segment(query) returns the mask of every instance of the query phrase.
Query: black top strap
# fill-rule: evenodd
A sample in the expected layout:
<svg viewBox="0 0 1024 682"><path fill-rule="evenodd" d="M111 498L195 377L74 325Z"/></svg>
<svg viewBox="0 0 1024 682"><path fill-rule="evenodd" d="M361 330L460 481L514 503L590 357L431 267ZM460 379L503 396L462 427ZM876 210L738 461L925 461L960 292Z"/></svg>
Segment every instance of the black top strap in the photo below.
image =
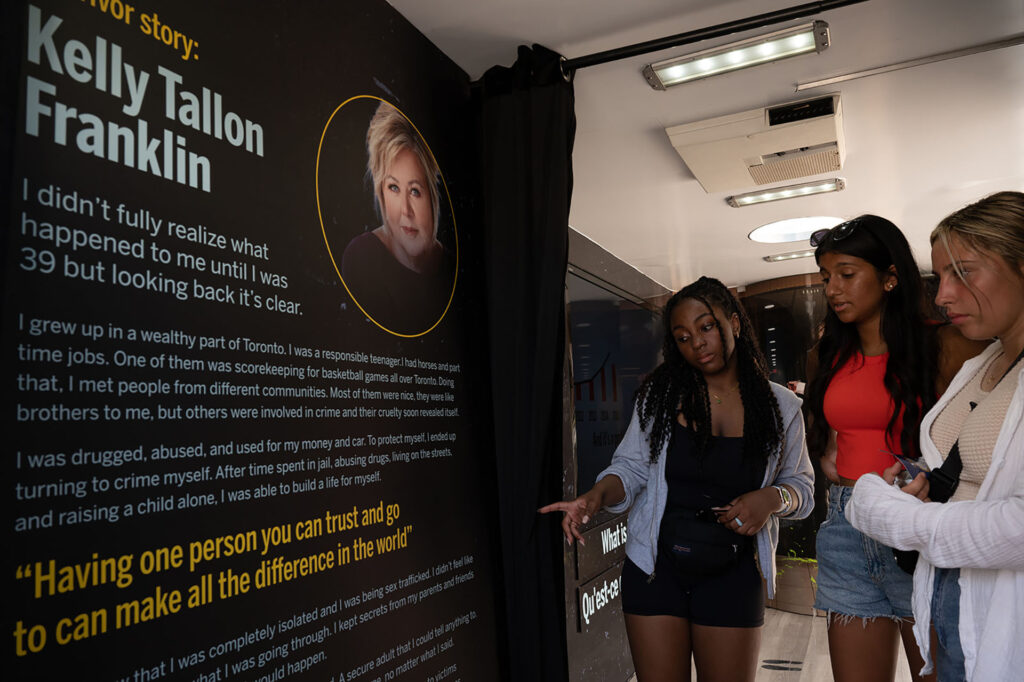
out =
<svg viewBox="0 0 1024 682"><path fill-rule="evenodd" d="M948 455L941 466L931 471L929 475L929 498L935 502L945 502L949 500L958 488L960 475L962 471L962 463L958 440L952 447Z"/></svg>

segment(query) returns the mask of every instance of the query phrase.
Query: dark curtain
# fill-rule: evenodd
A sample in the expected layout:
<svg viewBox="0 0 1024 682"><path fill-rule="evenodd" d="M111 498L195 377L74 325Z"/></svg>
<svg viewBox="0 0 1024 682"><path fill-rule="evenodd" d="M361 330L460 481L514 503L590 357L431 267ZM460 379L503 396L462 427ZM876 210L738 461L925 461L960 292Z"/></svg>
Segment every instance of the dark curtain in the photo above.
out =
<svg viewBox="0 0 1024 682"><path fill-rule="evenodd" d="M491 362L500 541L508 649L508 679L526 682L564 680L567 675L564 596L561 541L557 520L536 514L537 507L561 498L561 392L564 340L564 291L567 260L569 202L572 189L571 157L575 128L573 85L561 76L559 55L538 45L521 48L512 68L494 67L476 84L476 100L480 116L487 313Z"/></svg>

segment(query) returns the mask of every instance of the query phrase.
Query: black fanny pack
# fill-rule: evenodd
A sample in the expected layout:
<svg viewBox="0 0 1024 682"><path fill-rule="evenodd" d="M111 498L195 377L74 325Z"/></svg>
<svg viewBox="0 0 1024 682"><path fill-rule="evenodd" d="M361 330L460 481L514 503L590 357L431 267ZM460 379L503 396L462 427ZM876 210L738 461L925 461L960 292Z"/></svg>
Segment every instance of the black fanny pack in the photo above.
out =
<svg viewBox="0 0 1024 682"><path fill-rule="evenodd" d="M689 509L666 509L660 528L658 549L670 558L677 572L686 576L705 576L723 572L736 564L744 546L750 542L749 538L741 537L717 522L715 513L710 509L693 510Z"/></svg>

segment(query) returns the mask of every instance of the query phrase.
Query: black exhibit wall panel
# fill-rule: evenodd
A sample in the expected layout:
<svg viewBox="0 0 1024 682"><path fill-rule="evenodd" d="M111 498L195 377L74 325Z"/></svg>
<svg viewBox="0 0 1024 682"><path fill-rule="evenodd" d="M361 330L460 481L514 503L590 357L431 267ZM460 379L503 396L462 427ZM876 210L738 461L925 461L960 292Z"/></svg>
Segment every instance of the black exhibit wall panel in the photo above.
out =
<svg viewBox="0 0 1024 682"><path fill-rule="evenodd" d="M498 678L492 446L486 353L479 331L479 207L468 77L384 2L151 2L35 0L4 5L8 226L4 236L2 332L7 529L7 671L14 679L211 680L481 680Z"/></svg>

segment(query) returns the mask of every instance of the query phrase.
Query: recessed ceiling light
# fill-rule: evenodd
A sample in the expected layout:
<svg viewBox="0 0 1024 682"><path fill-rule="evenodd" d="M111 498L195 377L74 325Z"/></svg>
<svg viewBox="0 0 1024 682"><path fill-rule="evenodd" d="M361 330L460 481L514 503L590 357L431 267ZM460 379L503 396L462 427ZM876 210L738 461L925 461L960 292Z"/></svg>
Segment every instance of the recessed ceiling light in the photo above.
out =
<svg viewBox="0 0 1024 682"><path fill-rule="evenodd" d="M725 200L732 207L740 207L786 199L838 191L845 189L845 181L841 178L830 179L785 186L731 196Z"/></svg>
<svg viewBox="0 0 1024 682"><path fill-rule="evenodd" d="M769 62L827 49L830 43L829 24L823 21L809 23L731 43L647 65L641 71L652 88L663 91L666 87L758 65Z"/></svg>
<svg viewBox="0 0 1024 682"><path fill-rule="evenodd" d="M831 228L843 222L843 218L827 216L813 216L809 217L794 218L778 221L761 226L749 233L748 238L753 241L761 243L781 243L803 241L809 239L810 235L817 230Z"/></svg>

